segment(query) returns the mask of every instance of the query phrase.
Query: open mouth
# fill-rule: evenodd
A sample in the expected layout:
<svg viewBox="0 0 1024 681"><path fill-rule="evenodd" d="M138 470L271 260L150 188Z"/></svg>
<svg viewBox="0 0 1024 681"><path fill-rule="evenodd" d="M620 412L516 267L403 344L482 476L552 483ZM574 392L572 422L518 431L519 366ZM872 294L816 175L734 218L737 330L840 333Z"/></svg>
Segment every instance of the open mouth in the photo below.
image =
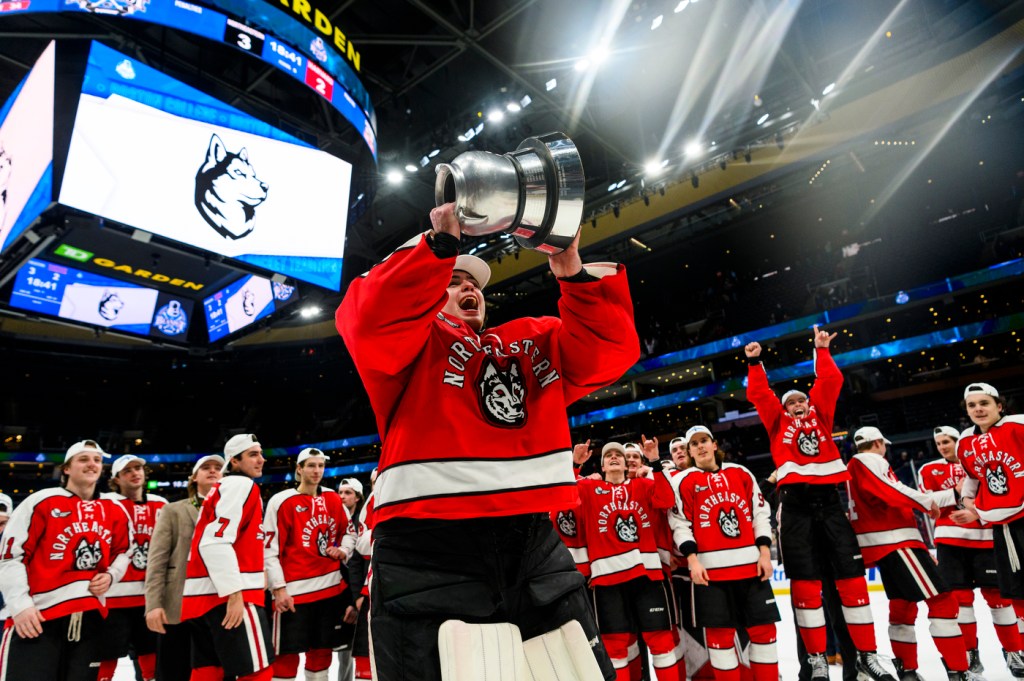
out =
<svg viewBox="0 0 1024 681"><path fill-rule="evenodd" d="M479 305L478 301L474 296L469 296L460 301L459 306L461 310L479 310Z"/></svg>

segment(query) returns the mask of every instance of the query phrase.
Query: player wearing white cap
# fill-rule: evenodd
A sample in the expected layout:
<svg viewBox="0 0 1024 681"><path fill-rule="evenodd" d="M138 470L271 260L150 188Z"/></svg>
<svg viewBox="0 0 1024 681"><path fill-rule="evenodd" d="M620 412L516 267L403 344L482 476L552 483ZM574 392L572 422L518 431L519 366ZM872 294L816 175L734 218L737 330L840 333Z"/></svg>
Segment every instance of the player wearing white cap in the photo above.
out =
<svg viewBox="0 0 1024 681"><path fill-rule="evenodd" d="M116 458L111 467L110 487L113 491L102 496L123 506L131 522L133 545L130 563L125 576L105 594L110 611L103 623L103 634L100 640L99 655L101 662L97 681L112 681L119 659L130 654L137 663L144 680L149 681L156 678L156 635L146 627L144 585L150 544L158 513L167 503L163 497L147 494L145 460L137 456L129 454Z"/></svg>
<svg viewBox="0 0 1024 681"><path fill-rule="evenodd" d="M377 472L375 468L371 475L369 497L365 493L363 483L354 477L344 478L339 482L338 491L349 513L350 521L341 545L349 556L346 566L353 605L345 614L345 640L350 643L349 648L338 649L339 681L348 681L352 679L371 679L372 675L369 654L368 615L369 575L372 534L370 516L373 504L372 486L376 479Z"/></svg>
<svg viewBox="0 0 1024 681"><path fill-rule="evenodd" d="M904 484L897 479L886 457L886 446L891 444L875 426L858 428L853 437L858 453L849 461L850 517L867 566L877 565L889 602L889 634L900 680L918 681L918 653L914 624L917 618L918 602L923 601L928 605L929 630L951 681L964 681L981 678L970 672L966 646L958 622L958 605L947 584L942 579L919 530L914 511L927 513L936 519L942 508L956 505L955 491L951 488L935 492L924 492Z"/></svg>
<svg viewBox="0 0 1024 681"><path fill-rule="evenodd" d="M103 596L124 574L129 562L130 539L127 517L121 505L100 498L95 487L102 473L104 452L94 440L83 440L70 446L61 465L61 486L31 493L12 513L0 543L0 585L10 617L0 640L0 681L96 681L99 626L106 609Z"/></svg>
<svg viewBox="0 0 1024 681"><path fill-rule="evenodd" d="M482 291L491 272L481 259L460 253L460 227L452 202L431 210L432 230L413 239L350 285L335 321L370 397L383 445L376 493L370 627L376 678L383 681L440 679L439 630L452 631L459 620L517 627L525 643L548 634L559 637L573 629L572 642L597 636L582 577L549 522L548 512L577 505L566 407L620 377L640 356L625 267L609 263L583 265L576 241L547 261L561 291L560 316L522 318L485 330L485 303ZM591 655L607 680L615 673L600 646Z"/></svg>
<svg viewBox="0 0 1024 681"><path fill-rule="evenodd" d="M869 681L895 681L879 663L864 567L857 541L836 487L850 478L832 435L835 410L844 379L830 353L830 343L836 336L813 326L815 383L808 393L788 389L779 400L771 389L760 356L762 347L755 341L744 347L748 363L747 397L755 406L768 433L772 457L776 467L779 504L779 552L790 578L797 628L808 655L812 681L827 680L825 612L822 597L822 579L834 579L846 625L858 653L854 665ZM835 622L837 630L843 623Z"/></svg>
<svg viewBox="0 0 1024 681"><path fill-rule="evenodd" d="M978 673L984 671L978 648L977 624L974 611L975 589L979 589L990 608L995 631L1004 650L1008 667L1015 678L1024 678L1024 661L1021 656L1021 636L1011 602L999 595L993 546L993 530L978 520L959 526L950 517L954 507L944 507L935 522L935 542L939 573L952 590L959 605L959 624L967 646L971 671ZM957 443L960 438L960 431L948 425L934 428L933 437L941 458L924 464L919 470L920 488L924 491L938 491L956 488L967 477L957 457Z"/></svg>
<svg viewBox="0 0 1024 681"><path fill-rule="evenodd" d="M238 434L229 439L225 445L225 474L203 503L191 543L182 608L182 621L195 620L192 653L193 669L191 681L220 681L227 675L236 677L237 681L268 681L272 676L273 657L264 605L265 578L264 569L264 534L262 528L263 505L255 479L261 477L265 460L257 437L252 434Z"/></svg>
<svg viewBox="0 0 1024 681"><path fill-rule="evenodd" d="M352 602L339 568L348 555L339 546L350 519L340 496L332 490L321 487L327 456L317 448L305 448L298 454L295 471L298 486L275 494L268 502L263 524L266 537L264 558L273 604L274 679L284 680L296 678L300 653L305 653L305 676L308 681L326 681L334 649L342 644L342 618Z"/></svg>
<svg viewBox="0 0 1024 681"><path fill-rule="evenodd" d="M1006 415L1007 402L991 384L975 382L966 387L962 404L974 426L963 431L957 445L957 455L967 477L961 491L964 507L950 515L955 522L966 525L980 519L984 524L993 526L993 543L1000 596L1010 599L1018 619L1024 618L1024 570L1020 567L1024 561L1024 415ZM1010 655L1004 652L1009 666Z"/></svg>
<svg viewBox="0 0 1024 681"><path fill-rule="evenodd" d="M145 583L146 622L149 629L158 634L157 653L157 674L160 681L188 681L191 675L191 644L190 625L181 623L181 609L189 552L200 507L214 485L221 480L225 461L220 455L207 455L199 458L194 464L188 480L188 498L164 505L158 517L150 545Z"/></svg>

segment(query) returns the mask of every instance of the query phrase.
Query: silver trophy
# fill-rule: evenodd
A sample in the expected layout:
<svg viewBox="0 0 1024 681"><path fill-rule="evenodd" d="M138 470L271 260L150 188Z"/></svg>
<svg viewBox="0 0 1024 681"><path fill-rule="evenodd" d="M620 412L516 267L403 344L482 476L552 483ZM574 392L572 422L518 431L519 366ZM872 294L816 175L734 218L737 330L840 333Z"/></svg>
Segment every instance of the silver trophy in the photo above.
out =
<svg viewBox="0 0 1024 681"><path fill-rule="evenodd" d="M584 207L585 178L580 157L572 140L556 132L525 139L515 151L502 155L479 151L464 152L450 162L436 165L435 205L454 202L456 216L465 235L480 236L500 232L510 232L521 246L551 255L559 253L569 246L579 229Z"/></svg>

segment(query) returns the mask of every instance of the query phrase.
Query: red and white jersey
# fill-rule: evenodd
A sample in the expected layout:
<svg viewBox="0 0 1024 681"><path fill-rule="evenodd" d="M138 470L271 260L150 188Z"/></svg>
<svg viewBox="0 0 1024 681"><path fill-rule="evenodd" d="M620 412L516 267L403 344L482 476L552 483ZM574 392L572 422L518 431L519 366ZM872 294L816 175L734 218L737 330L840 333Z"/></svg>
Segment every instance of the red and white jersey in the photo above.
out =
<svg viewBox="0 0 1024 681"><path fill-rule="evenodd" d="M869 566L876 564L879 559L900 548L916 548L927 549L917 525L914 510L928 513L934 501L940 508L956 504L954 490L948 489L936 492L924 492L899 482L885 456L866 452L855 455L849 463L850 520L860 545L864 562Z"/></svg>
<svg viewBox="0 0 1024 681"><path fill-rule="evenodd" d="M663 474L654 480L638 478L615 484L601 480L581 479L577 482L579 490L580 506L569 509L577 513L578 525L577 533L581 532L589 566L590 583L594 586L609 586L645 576L656 581L665 579L652 520L655 514L662 513L674 504L674 496Z"/></svg>
<svg viewBox="0 0 1024 681"><path fill-rule="evenodd" d="M978 520L965 525L958 525L949 517L956 507L949 506L941 508L941 515L935 521L934 535L936 544L944 544L977 549L991 549L993 545L993 537L991 528L985 528ZM957 462L950 462L940 459L923 464L918 472L920 489L925 492L935 492L954 489L957 484L966 477L963 467Z"/></svg>
<svg viewBox="0 0 1024 681"><path fill-rule="evenodd" d="M549 512L549 516L555 528L556 532L571 554L578 570L587 578L591 577L589 556L579 506L575 508Z"/></svg>
<svg viewBox="0 0 1024 681"><path fill-rule="evenodd" d="M182 621L202 616L213 607L226 602L229 595L241 591L244 601L260 607L264 605L265 576L264 571L264 537L262 526L263 505L258 486L248 477L238 474L229 474L213 487L203 503L193 535L188 561L182 606Z"/></svg>
<svg viewBox="0 0 1024 681"><path fill-rule="evenodd" d="M123 578L109 589L105 597L109 608L137 607L145 605L144 587L149 548L159 511L168 503L162 496L144 494L142 502L135 502L118 493L107 493L100 496L121 505L125 510L129 518L133 542L129 565Z"/></svg>
<svg viewBox="0 0 1024 681"><path fill-rule="evenodd" d="M975 506L982 522L998 524L1009 523L1024 517L1024 415L1009 415L1002 418L984 434L976 427L963 431L957 446L958 458L969 480L977 481L976 485L965 486L963 494L969 496L969 490L976 490Z"/></svg>
<svg viewBox="0 0 1024 681"><path fill-rule="evenodd" d="M438 259L421 234L351 284L336 314L336 323L370 397L383 446L375 492L377 523L397 517L455 519L541 513L575 506L578 498L573 471L566 408L578 399L620 378L640 356L625 268L621 265L589 264L585 269L599 279L587 282L561 282L560 317L521 318L479 333L443 312L455 258Z"/></svg>
<svg viewBox="0 0 1024 681"><path fill-rule="evenodd" d="M777 487L794 483L834 485L850 479L840 453L832 438L832 431L836 404L843 382L843 377L827 348L816 348L814 356L815 383L808 393L808 413L800 418L790 417L769 385L767 375L762 363L750 364L748 368L747 399L753 403L769 435L771 453L777 470Z"/></svg>
<svg viewBox="0 0 1024 681"><path fill-rule="evenodd" d="M695 553L712 581L740 580L758 577L758 561L760 557L760 545L771 547L770 507L762 494L752 473L740 464L724 463L717 471L707 471L693 466L669 478L676 495L678 512L669 514L674 540L684 555Z"/></svg>
<svg viewBox="0 0 1024 681"><path fill-rule="evenodd" d="M339 561L328 556L327 548L338 546L349 525L349 515L337 492L320 489L317 495L302 494L296 489L289 489L274 495L268 502L263 523L265 538L264 558L269 588L274 589L284 586L295 603L308 603L340 594L347 586L341 577Z"/></svg>
<svg viewBox="0 0 1024 681"><path fill-rule="evenodd" d="M106 613L105 602L88 593L89 582L95 575L107 572L112 576L114 586L122 579L128 566L131 540L127 515L118 503L104 499L85 500L63 488L57 487L34 492L15 508L0 540L0 585L8 614L15 615L31 607L37 608L44 618L51 620L77 612L96 610Z"/></svg>

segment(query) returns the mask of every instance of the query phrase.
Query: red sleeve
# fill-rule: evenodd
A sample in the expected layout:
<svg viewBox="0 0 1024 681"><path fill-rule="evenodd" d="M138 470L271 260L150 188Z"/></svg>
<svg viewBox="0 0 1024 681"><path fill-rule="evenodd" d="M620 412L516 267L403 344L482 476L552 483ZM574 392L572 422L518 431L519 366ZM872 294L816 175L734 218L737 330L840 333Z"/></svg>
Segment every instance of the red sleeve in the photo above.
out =
<svg viewBox="0 0 1024 681"><path fill-rule="evenodd" d="M561 323L557 335L566 404L570 404L598 389L617 381L639 359L640 349L633 314L633 308L624 266L618 264L614 274L609 274L593 282L575 282L559 281L561 292L559 307ZM588 265L587 270L610 269L599 265Z"/></svg>
<svg viewBox="0 0 1024 681"><path fill-rule="evenodd" d="M878 459L878 461L871 460L870 467L857 457L853 458L848 466L853 484L865 493L877 498L886 506L899 507L928 512L931 506L931 498L927 493L921 492L898 481L884 458L874 455L868 455Z"/></svg>
<svg viewBox="0 0 1024 681"><path fill-rule="evenodd" d="M651 496L651 503L653 508L663 510L672 509L675 505L675 493L668 478L668 473L664 472L659 472L654 475L654 481Z"/></svg>
<svg viewBox="0 0 1024 681"><path fill-rule="evenodd" d="M809 392L808 398L810 402L816 409L825 426L827 432L831 432L834 418L836 404L843 384L843 376L831 355L829 348L815 348L814 365L816 380Z"/></svg>
<svg viewBox="0 0 1024 681"><path fill-rule="evenodd" d="M353 281L336 313L336 326L362 375L369 371L393 376L409 366L420 353L429 335L434 318L447 302L446 288L451 279L455 258L439 259L428 246L425 234L401 247L367 273Z"/></svg>
<svg viewBox="0 0 1024 681"><path fill-rule="evenodd" d="M771 435L776 431L783 411L782 406L778 398L770 388L765 368L762 363L748 364L748 378L746 392L748 400L753 403L763 424Z"/></svg>

